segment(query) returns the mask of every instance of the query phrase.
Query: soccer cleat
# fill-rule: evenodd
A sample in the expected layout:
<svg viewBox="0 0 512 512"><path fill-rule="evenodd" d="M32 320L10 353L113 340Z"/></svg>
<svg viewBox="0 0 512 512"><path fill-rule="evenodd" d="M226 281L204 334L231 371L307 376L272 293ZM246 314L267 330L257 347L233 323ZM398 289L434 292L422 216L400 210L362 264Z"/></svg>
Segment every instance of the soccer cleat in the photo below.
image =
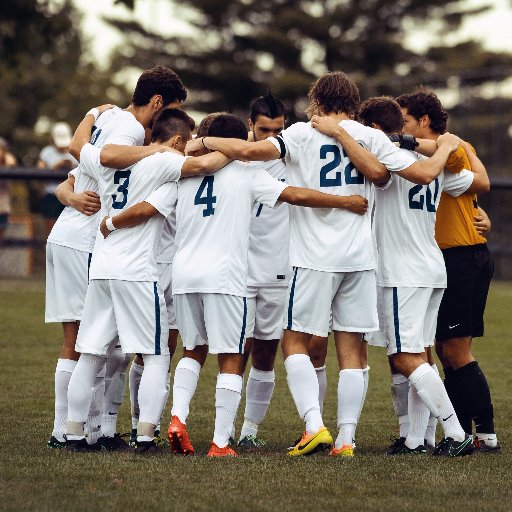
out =
<svg viewBox="0 0 512 512"><path fill-rule="evenodd" d="M186 427L186 425L181 422L177 416L172 416L168 431L168 437L171 449L172 452L176 454L189 455L194 455L195 451L190 441Z"/></svg>
<svg viewBox="0 0 512 512"><path fill-rule="evenodd" d="M401 448L403 444L404 446L406 439L406 437L399 437L397 438L391 438L393 442L392 443L388 448L387 452L387 455L393 455L396 453L401 453Z"/></svg>
<svg viewBox="0 0 512 512"><path fill-rule="evenodd" d="M390 455L395 455L416 454L427 454L427 448L425 444L417 446L416 448L410 448L406 445L404 439L404 442L394 447L393 450L389 450L387 454Z"/></svg>
<svg viewBox="0 0 512 512"><path fill-rule="evenodd" d="M52 435L48 441L46 446L50 449L61 449L65 448L66 444L66 441L60 441L55 437Z"/></svg>
<svg viewBox="0 0 512 512"><path fill-rule="evenodd" d="M331 449L328 455L331 456L349 457L353 457L354 455L354 450L353 445L349 444L344 444L346 445L343 445L338 449L334 447Z"/></svg>
<svg viewBox="0 0 512 512"><path fill-rule="evenodd" d="M475 448L473 442L472 436L467 436L464 440L460 442L456 441L452 438L443 438L440 442L435 448L432 454L434 456L444 456L453 457L469 455L473 452Z"/></svg>
<svg viewBox="0 0 512 512"><path fill-rule="evenodd" d="M237 453L231 448L229 444L222 448L219 447L212 441L210 445L210 448L207 454L207 457L238 457Z"/></svg>
<svg viewBox="0 0 512 512"><path fill-rule="evenodd" d="M129 447L128 442L124 441L123 437L129 434L123 434L115 433L113 437L107 436L101 436L96 443L101 451L114 451L126 449Z"/></svg>
<svg viewBox="0 0 512 512"><path fill-rule="evenodd" d="M84 438L77 440L66 440L65 447L66 451L77 452L85 451L89 451L93 449L87 442L87 441L84 436Z"/></svg>
<svg viewBox="0 0 512 512"><path fill-rule="evenodd" d="M327 428L323 426L316 433L312 434L304 433L298 442L288 453L289 456L297 456L310 455L319 451L325 451L333 445L333 439Z"/></svg>
<svg viewBox="0 0 512 512"><path fill-rule="evenodd" d="M154 439L150 441L137 441L136 444L134 451L135 454L145 454L154 453L158 451L158 448L156 443Z"/></svg>
<svg viewBox="0 0 512 512"><path fill-rule="evenodd" d="M478 438L476 435L473 441L475 453L481 454L492 453L496 454L501 453L502 449L499 442L494 446L488 445L485 441Z"/></svg>
<svg viewBox="0 0 512 512"><path fill-rule="evenodd" d="M136 428L132 428L130 434L129 445L133 448L135 448L137 444L137 430Z"/></svg>
<svg viewBox="0 0 512 512"><path fill-rule="evenodd" d="M266 443L255 435L248 435L238 441L237 446L246 449L251 449L264 447Z"/></svg>

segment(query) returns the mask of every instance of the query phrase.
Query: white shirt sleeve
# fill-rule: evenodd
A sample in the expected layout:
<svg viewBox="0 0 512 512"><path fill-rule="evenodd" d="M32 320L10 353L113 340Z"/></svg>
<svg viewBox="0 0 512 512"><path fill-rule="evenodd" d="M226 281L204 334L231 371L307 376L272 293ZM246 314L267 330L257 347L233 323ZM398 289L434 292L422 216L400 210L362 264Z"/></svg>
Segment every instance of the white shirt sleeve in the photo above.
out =
<svg viewBox="0 0 512 512"><path fill-rule="evenodd" d="M79 168L77 167L68 172L68 177L74 177L76 180L76 176L77 178L79 172Z"/></svg>
<svg viewBox="0 0 512 512"><path fill-rule="evenodd" d="M251 171L252 175L251 178L251 187L253 198L253 200L261 203L269 207L273 208L284 189L288 187L288 185L271 176L264 168L255 165Z"/></svg>
<svg viewBox="0 0 512 512"><path fill-rule="evenodd" d="M447 193L453 197L457 197L467 191L472 184L474 180L474 173L468 170L464 169L458 173L452 174L454 173L444 172L443 191Z"/></svg>
<svg viewBox="0 0 512 512"><path fill-rule="evenodd" d="M83 147L80 153L80 168L84 173L99 182L99 172L102 167L100 163L100 154L101 150L89 143L86 143Z"/></svg>
<svg viewBox="0 0 512 512"><path fill-rule="evenodd" d="M169 182L162 185L148 196L144 201L155 207L165 218L169 216L175 208L177 201L177 184L174 182Z"/></svg>
<svg viewBox="0 0 512 512"><path fill-rule="evenodd" d="M281 153L282 148L278 139L280 138L285 147L285 160L293 163L297 163L299 156L299 150L303 144L306 123L298 122L283 130L278 137L271 137L267 139L274 144L274 145Z"/></svg>
<svg viewBox="0 0 512 512"><path fill-rule="evenodd" d="M145 131L141 124L135 120L132 122L125 122L116 127L112 134L105 140L104 145L108 144L112 144L134 146L139 146L143 145L145 137Z"/></svg>

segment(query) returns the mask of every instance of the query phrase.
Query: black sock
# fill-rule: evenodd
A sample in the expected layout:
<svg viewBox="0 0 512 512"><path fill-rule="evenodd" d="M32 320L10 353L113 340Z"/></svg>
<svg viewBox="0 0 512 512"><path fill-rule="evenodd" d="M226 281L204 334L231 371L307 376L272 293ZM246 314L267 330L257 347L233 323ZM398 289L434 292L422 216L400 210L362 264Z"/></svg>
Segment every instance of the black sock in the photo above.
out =
<svg viewBox="0 0 512 512"><path fill-rule="evenodd" d="M454 376L455 372L450 366L443 369L445 376L444 384L462 428L468 434L472 435L472 418L470 413L465 404L463 395L460 391L460 388L457 384L457 380Z"/></svg>
<svg viewBox="0 0 512 512"><path fill-rule="evenodd" d="M453 376L458 386L459 390L463 391L462 399L464 406L468 411L476 426L476 432L483 433L495 433L493 418L493 409L489 387L486 378L477 361L474 361L454 371Z"/></svg>

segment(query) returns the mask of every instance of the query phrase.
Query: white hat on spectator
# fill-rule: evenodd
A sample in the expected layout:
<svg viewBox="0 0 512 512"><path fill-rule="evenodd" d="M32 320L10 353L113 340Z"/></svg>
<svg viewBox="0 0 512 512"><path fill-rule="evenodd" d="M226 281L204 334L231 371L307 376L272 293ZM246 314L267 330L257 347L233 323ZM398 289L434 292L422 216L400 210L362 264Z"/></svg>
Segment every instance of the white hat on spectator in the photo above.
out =
<svg viewBox="0 0 512 512"><path fill-rule="evenodd" d="M56 147L61 149L64 148L68 148L71 141L72 135L70 126L67 123L59 122L52 127L51 132L52 139Z"/></svg>

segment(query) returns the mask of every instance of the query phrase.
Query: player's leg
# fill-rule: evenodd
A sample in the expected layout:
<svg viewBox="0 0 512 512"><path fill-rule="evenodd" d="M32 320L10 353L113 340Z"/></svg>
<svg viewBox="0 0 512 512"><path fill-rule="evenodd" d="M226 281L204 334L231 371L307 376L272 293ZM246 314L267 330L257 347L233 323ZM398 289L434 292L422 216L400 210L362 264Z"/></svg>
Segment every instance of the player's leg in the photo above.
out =
<svg viewBox="0 0 512 512"><path fill-rule="evenodd" d="M255 447L261 446L264 442L257 437L259 427L266 415L272 396L275 385L275 379L274 364L278 346L282 332L282 318L286 293L286 288L265 288L261 287L256 298L256 308L254 328L254 339L252 347L252 365L248 376L246 390L246 401L243 425L238 446Z"/></svg>
<svg viewBox="0 0 512 512"><path fill-rule="evenodd" d="M174 296L174 303L176 314L176 319L181 335L184 348L183 356L178 363L174 374L171 420L168 430L168 437L172 452L177 454L192 455L194 450L187 433L186 426L190 408L190 404L195 393L201 369L205 362L208 352L206 329L204 322L204 309L200 294L182 294Z"/></svg>
<svg viewBox="0 0 512 512"><path fill-rule="evenodd" d="M328 337L312 336L311 340L309 344L308 351L310 358L315 370L318 382L319 390L319 404L321 413L323 413L324 400L327 388L327 384L326 361L328 345Z"/></svg>
<svg viewBox="0 0 512 512"><path fill-rule="evenodd" d="M332 443L332 437L324 425L320 410L318 381L315 370L308 354L308 348L312 335L327 336L329 331L330 307L334 293L333 288L334 274L294 267L288 289L287 299L284 317L284 329L282 346L288 385L299 415L305 421L305 432L293 449L289 451L289 455L295 456L304 455L328 448Z"/></svg>

